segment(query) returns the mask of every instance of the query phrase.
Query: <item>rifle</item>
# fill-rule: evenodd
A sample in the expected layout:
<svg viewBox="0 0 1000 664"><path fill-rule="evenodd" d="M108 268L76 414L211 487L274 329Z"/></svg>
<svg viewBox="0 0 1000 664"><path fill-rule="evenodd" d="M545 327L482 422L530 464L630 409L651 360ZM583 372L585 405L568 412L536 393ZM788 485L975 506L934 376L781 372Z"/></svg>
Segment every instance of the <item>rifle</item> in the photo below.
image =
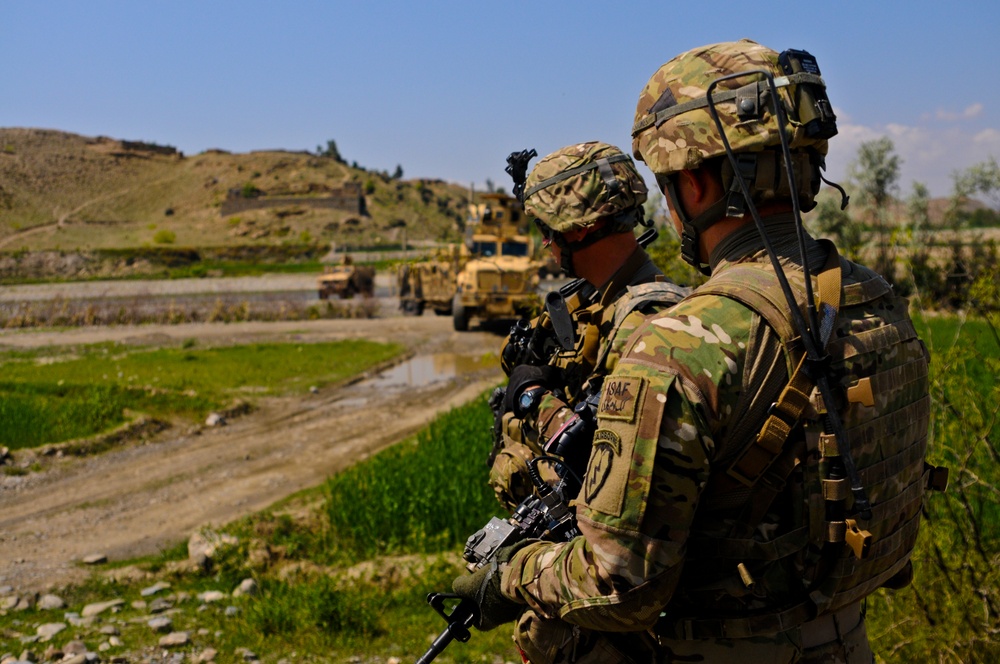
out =
<svg viewBox="0 0 1000 664"><path fill-rule="evenodd" d="M592 304L598 294L597 290L584 279L578 278L547 294L545 301L545 309L534 322L522 318L515 322L509 333L507 342L501 353L501 363L506 373L519 364L546 365L559 350L572 350L575 346L575 328L572 317L575 312L586 308ZM638 244L644 248L648 247L659 235L655 228L649 228L638 237Z"/></svg>
<svg viewBox="0 0 1000 664"><path fill-rule="evenodd" d="M574 516L563 497L564 485L550 486L538 475L536 464L542 457L529 464L530 475L538 487L538 495L527 496L508 519L493 518L481 529L468 538L463 555L470 573L491 563L500 549L527 539L538 539L550 541L568 541L579 535ZM427 596L427 602L448 624L426 652L417 660L417 664L429 664L454 640L467 642L471 636L469 629L477 621L478 607L475 602L451 593L432 593ZM459 600L449 614L446 603L455 600Z"/></svg>

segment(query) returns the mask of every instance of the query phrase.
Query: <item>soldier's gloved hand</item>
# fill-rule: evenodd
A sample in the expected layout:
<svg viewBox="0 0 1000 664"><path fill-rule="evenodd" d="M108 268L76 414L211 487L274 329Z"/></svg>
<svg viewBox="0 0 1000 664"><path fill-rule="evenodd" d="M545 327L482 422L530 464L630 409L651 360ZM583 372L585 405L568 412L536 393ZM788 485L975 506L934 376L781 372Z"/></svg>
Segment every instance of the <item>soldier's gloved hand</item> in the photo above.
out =
<svg viewBox="0 0 1000 664"><path fill-rule="evenodd" d="M504 407L506 412L513 412L519 417L524 416L518 406L520 398L527 389L534 386L539 386L550 390L558 378L558 370L550 366L537 366L522 364L513 368L510 375L504 401Z"/></svg>
<svg viewBox="0 0 1000 664"><path fill-rule="evenodd" d="M526 607L505 597L500 589L502 570L515 552L530 542L528 540L500 549L493 560L471 574L460 576L454 580L452 588L454 593L475 603L478 610L474 626L481 631L489 631L500 625L516 620Z"/></svg>

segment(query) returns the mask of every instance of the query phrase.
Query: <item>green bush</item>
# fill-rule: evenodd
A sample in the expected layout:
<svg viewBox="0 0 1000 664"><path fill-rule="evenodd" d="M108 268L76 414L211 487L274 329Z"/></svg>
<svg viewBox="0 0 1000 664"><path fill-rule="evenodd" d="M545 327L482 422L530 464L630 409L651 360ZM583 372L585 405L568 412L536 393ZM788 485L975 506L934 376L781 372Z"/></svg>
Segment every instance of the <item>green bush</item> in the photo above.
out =
<svg viewBox="0 0 1000 664"><path fill-rule="evenodd" d="M1000 372L1000 339L996 309L991 315L975 318L937 316L917 321L920 333L931 350L931 393L932 427L928 456L934 464L947 466L951 472L948 492L926 496L924 518L913 558L915 579L911 586L899 592L883 591L868 599L869 633L881 661L988 663L1000 661L1000 462L1000 389L995 378Z"/></svg>

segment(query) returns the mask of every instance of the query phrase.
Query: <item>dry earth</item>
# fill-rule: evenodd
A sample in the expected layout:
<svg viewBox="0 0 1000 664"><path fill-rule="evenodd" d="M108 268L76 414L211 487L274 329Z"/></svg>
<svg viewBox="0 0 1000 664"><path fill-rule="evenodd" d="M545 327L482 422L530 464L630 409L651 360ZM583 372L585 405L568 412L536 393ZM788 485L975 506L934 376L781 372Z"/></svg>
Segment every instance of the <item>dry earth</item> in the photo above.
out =
<svg viewBox="0 0 1000 664"><path fill-rule="evenodd" d="M60 587L86 577L87 571L78 561L91 553L103 553L113 560L149 554L184 539L203 525L219 525L264 508L298 490L321 483L327 476L419 429L436 414L474 398L502 378L495 361L476 363L471 360L497 351L500 337L488 332L454 333L449 318L430 315L418 318L395 317L366 320L158 326L3 332L0 344L25 347L105 341L157 345L196 337L200 343L217 344L270 340L323 341L355 337L404 343L416 356L388 378L371 379L301 397L259 399L257 410L222 427L173 427L151 441L84 458L62 459L42 472L0 479L0 583L21 592Z"/></svg>

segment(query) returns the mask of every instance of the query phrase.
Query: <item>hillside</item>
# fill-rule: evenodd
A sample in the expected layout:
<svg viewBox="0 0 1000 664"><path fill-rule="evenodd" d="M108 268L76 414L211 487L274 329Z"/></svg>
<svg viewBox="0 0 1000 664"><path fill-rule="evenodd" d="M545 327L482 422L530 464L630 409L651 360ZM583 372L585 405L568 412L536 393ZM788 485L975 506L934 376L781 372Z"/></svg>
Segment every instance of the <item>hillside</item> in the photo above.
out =
<svg viewBox="0 0 1000 664"><path fill-rule="evenodd" d="M468 191L460 186L438 181L399 180L311 153L274 150L236 154L214 149L189 157L167 146L39 129L0 128L0 251L59 250L63 252L168 245L180 247L217 247L298 243L346 246L364 246L457 238L465 217ZM354 210L321 206L322 200L335 197L346 188L362 199ZM223 215L223 204L234 196L271 206Z"/></svg>

